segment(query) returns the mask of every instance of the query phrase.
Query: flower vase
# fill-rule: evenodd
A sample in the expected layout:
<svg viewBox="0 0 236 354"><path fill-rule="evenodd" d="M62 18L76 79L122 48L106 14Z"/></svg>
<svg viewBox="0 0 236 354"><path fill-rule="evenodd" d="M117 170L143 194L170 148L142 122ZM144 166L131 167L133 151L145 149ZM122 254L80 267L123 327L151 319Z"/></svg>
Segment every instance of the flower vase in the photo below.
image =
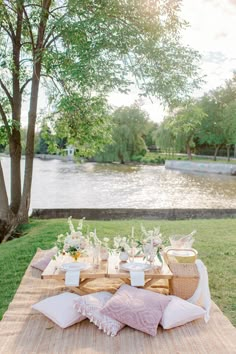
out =
<svg viewBox="0 0 236 354"><path fill-rule="evenodd" d="M127 252L125 251L121 251L119 257L122 262L126 262L129 258L129 256Z"/></svg>
<svg viewBox="0 0 236 354"><path fill-rule="evenodd" d="M105 247L101 247L100 252L100 257L102 261L107 261L109 257L109 253L107 249Z"/></svg>
<svg viewBox="0 0 236 354"><path fill-rule="evenodd" d="M71 254L71 256L74 260L76 262L81 255L81 252L80 251L76 251L78 252L73 252L75 253Z"/></svg>

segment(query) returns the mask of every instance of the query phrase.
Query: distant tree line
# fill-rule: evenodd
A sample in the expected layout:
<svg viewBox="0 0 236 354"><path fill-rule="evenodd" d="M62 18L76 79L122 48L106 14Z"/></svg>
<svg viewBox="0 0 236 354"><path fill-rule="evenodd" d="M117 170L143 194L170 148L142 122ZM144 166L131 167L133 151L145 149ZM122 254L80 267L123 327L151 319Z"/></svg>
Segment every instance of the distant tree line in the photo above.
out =
<svg viewBox="0 0 236 354"><path fill-rule="evenodd" d="M226 81L224 85L208 92L198 99L191 99L175 109L173 113L166 117L155 133L156 137L155 141L162 150L170 153L179 152L186 152L190 160L192 157L192 152L201 153L212 153L215 161L219 153L220 149L225 148L228 159L230 159L230 150L232 151L236 142L236 75L230 80Z"/></svg>
<svg viewBox="0 0 236 354"><path fill-rule="evenodd" d="M148 115L137 102L128 107L121 107L112 112L106 112L107 130L105 139L104 132L99 130L98 125L93 134L90 132L89 144L86 136L90 117L84 124L82 128L83 134L77 132L79 126L71 127L71 136L75 132L73 141L77 148L77 155L99 162L119 162L123 164L130 161L143 162L148 151L158 150L167 154L186 153L189 159L193 158L191 153L212 155L214 161L222 150L229 160L236 144L236 74L232 79L226 81L224 85L206 93L202 97L186 101L177 107L159 124L151 121ZM47 117L43 122L40 131L36 132L35 143L35 153L42 154L66 154L66 147L72 143L65 132L67 116L62 113L60 119L56 118L55 125L52 125L53 119ZM0 151L8 151L4 138L4 130L0 130ZM22 128L22 150L25 150L26 131ZM163 163L162 158L156 158L151 162ZM98 139L101 134L101 141ZM101 118L103 113L99 113Z"/></svg>

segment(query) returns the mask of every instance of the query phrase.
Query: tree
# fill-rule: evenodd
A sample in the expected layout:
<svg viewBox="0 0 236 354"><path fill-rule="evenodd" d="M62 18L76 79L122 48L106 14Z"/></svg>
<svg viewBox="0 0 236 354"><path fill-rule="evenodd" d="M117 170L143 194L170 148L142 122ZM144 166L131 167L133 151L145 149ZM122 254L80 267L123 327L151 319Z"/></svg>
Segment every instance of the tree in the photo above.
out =
<svg viewBox="0 0 236 354"><path fill-rule="evenodd" d="M172 117L166 117L164 120L157 129L153 131L153 138L155 141L157 146L159 146L162 150L167 152L168 153L174 153L174 152L176 148L176 138L173 132L170 127L170 120L172 120Z"/></svg>
<svg viewBox="0 0 236 354"><path fill-rule="evenodd" d="M236 100L236 78L235 74L231 80L227 80L224 86L216 88L203 96L199 102L206 115L202 121L200 130L198 135L200 144L204 144L213 145L215 148L214 157L215 161L220 148L225 145L227 149L228 160L229 158L229 151L230 145L235 144L236 128L235 102Z"/></svg>
<svg viewBox="0 0 236 354"><path fill-rule="evenodd" d="M192 159L191 149L194 144L194 137L196 137L202 121L206 115L200 106L195 101L190 101L184 106L179 109L175 115L169 122L169 127L176 139L178 144L184 144L189 159Z"/></svg>
<svg viewBox="0 0 236 354"><path fill-rule="evenodd" d="M164 1L122 0L101 1L95 0L0 0L0 114L8 139L11 163L11 200L9 204L2 171L0 164L0 237L6 239L20 222L27 222L30 203L34 150L34 142L38 100L41 84L48 86L48 96L54 104L56 112L60 107L60 100L75 94L92 105L94 97L104 96L111 90L117 88L126 93L135 76L143 93L156 95L168 103L174 103L198 84L197 69L198 54L188 47L184 47L180 41L181 30L185 27L186 23L178 18L181 0ZM29 106L23 188L21 191L21 175L20 164L22 148L20 132L23 99L27 100ZM77 109L73 120L82 119L84 113ZM100 134L106 130L106 122L105 129L99 128ZM84 149L90 145L83 142ZM96 129L97 119L92 130ZM67 106L67 113L72 108Z"/></svg>
<svg viewBox="0 0 236 354"><path fill-rule="evenodd" d="M127 161L130 161L135 156L141 155L142 156L146 154L147 148L143 136L147 133L148 127L148 116L146 112L142 111L138 105L134 105L130 107L122 107L118 109L114 112L113 119L114 125L113 136L114 143L113 148L116 159L118 157L119 161L123 164Z"/></svg>

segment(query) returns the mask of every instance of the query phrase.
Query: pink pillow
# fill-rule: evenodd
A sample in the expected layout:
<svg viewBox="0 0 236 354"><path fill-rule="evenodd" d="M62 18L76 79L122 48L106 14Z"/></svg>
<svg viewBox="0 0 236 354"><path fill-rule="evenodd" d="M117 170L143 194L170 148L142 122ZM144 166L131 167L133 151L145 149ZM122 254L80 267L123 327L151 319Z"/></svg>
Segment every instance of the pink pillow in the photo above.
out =
<svg viewBox="0 0 236 354"><path fill-rule="evenodd" d="M87 318L83 316L74 309L74 300L75 300L81 297L76 294L68 293L70 292L66 292L55 296L49 297L33 305L32 304L32 308L42 313L43 314L62 328L66 328Z"/></svg>
<svg viewBox="0 0 236 354"><path fill-rule="evenodd" d="M45 252L44 256L40 258L40 259L36 261L31 264L31 267L38 269L43 272L51 260L53 256L55 256L57 252L57 247L53 247L53 248L46 251Z"/></svg>
<svg viewBox="0 0 236 354"><path fill-rule="evenodd" d="M169 296L170 299L171 297L171 302L169 303L165 309L160 323L161 325L164 329L168 329L183 325L187 323L202 317L206 314L205 310L199 306L192 304L187 301L175 296Z"/></svg>
<svg viewBox="0 0 236 354"><path fill-rule="evenodd" d="M170 298L164 295L158 294L148 290L140 289L127 285L122 285L113 296L105 305L101 312L106 315L131 327L151 335L154 336L157 334L157 328L162 316L163 312L170 301Z"/></svg>
<svg viewBox="0 0 236 354"><path fill-rule="evenodd" d="M74 305L75 309L85 316L90 319L90 322L92 322L101 330L108 335L115 336L125 325L120 322L101 313L101 310L106 303L112 296L112 294L108 292L103 291L99 292L82 296L74 301Z"/></svg>

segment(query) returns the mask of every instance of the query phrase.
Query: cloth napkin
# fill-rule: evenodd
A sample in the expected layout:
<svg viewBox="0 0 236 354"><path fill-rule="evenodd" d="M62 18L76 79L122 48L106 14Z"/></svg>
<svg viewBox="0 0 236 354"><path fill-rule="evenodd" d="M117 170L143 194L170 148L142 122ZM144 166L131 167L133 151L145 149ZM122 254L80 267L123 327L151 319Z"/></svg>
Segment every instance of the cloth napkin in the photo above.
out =
<svg viewBox="0 0 236 354"><path fill-rule="evenodd" d="M79 286L80 278L80 271L78 270L73 270L71 271L67 271L65 275L65 285L68 286Z"/></svg>
<svg viewBox="0 0 236 354"><path fill-rule="evenodd" d="M206 323L208 322L210 317L211 299L208 280L208 274L207 269L203 262L200 260L196 260L196 265L198 269L199 275L199 281L198 286L195 292L191 298L186 301L188 301L194 304L195 304L202 306L206 311L206 313L204 317Z"/></svg>
<svg viewBox="0 0 236 354"><path fill-rule="evenodd" d="M144 286L145 284L144 272L140 271L130 271L131 286Z"/></svg>

